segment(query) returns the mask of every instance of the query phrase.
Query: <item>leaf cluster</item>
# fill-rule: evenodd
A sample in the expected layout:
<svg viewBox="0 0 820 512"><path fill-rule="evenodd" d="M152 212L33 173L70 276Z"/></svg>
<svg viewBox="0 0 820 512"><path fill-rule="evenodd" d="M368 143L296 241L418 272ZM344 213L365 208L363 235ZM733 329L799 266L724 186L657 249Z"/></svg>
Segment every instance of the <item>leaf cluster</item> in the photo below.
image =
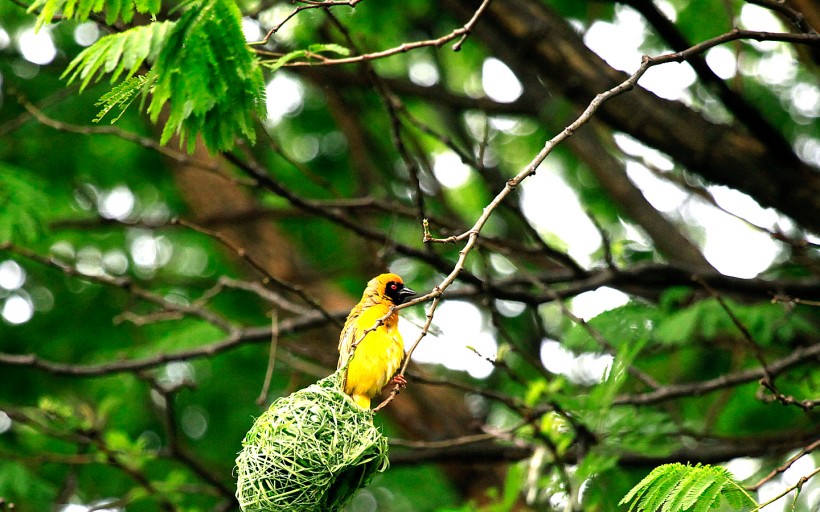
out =
<svg viewBox="0 0 820 512"><path fill-rule="evenodd" d="M62 19L70 19L78 21L84 21L88 19L94 14L104 14L105 24L113 25L118 19L128 24L133 20L135 13L148 13L155 16L161 8L161 0L35 0L28 9L30 13L40 9L35 27L36 30L53 21L59 12Z"/></svg>
<svg viewBox="0 0 820 512"><path fill-rule="evenodd" d="M629 511L646 512L681 512L685 511L706 512L719 506L722 497L731 508L737 510L747 506L756 507L756 503L735 479L729 471L721 467L700 464L693 466L674 463L657 467L641 481L620 501L620 505L630 504Z"/></svg>
<svg viewBox="0 0 820 512"><path fill-rule="evenodd" d="M720 337L739 338L743 335L717 299L707 298L685 305L674 304L665 299L658 305L633 302L605 312L590 320L589 324L596 329L608 340L617 346L647 342L668 346L681 346L704 340L713 340ZM724 298L724 303L749 332L755 342L763 346L788 343L799 335L813 333L814 325L798 310L785 311L782 305L769 302L745 304ZM595 347L596 343L586 328L572 325L563 341L568 347L579 350Z"/></svg>
<svg viewBox="0 0 820 512"><path fill-rule="evenodd" d="M155 68L157 79L148 111L152 121L156 122L166 103L170 102L168 119L162 133L161 142L166 144L173 134L179 134L182 141L187 138L189 152L194 148L196 134L201 134L210 149L227 149L233 146L235 135L240 134L254 140L254 116L264 116L265 112L263 75L254 56L245 45L241 27L241 14L235 2L224 0L207 0L191 6L175 25L157 59Z"/></svg>
<svg viewBox="0 0 820 512"><path fill-rule="evenodd" d="M244 43L241 26L241 15L236 3L225 0L205 0L189 4L178 21L155 22L103 37L76 57L69 65L63 75L70 82L80 80L81 89L109 74L111 83L123 78L122 82L102 97L98 104L102 108L95 121L99 120L117 106L123 112L140 92L145 99L150 94L147 110L153 123L167 115L160 142L165 145L175 134L192 152L199 133L210 150L231 149L237 135L255 139L254 122L257 116L264 117L265 111L263 74L256 59Z"/></svg>
<svg viewBox="0 0 820 512"><path fill-rule="evenodd" d="M42 229L44 213L48 210L44 206L50 202L48 196L44 191L41 183L22 169L0 163L0 172L4 178L0 182L0 202L3 206L3 213L0 217L0 242L13 241L22 241L29 242L35 239Z"/></svg>

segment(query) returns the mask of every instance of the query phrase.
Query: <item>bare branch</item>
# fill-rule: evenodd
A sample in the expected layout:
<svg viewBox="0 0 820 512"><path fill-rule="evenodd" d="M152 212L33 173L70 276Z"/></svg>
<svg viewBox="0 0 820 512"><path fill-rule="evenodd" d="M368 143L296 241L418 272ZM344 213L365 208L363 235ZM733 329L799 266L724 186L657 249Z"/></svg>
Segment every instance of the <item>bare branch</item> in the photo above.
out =
<svg viewBox="0 0 820 512"><path fill-rule="evenodd" d="M773 478L789 469L797 460L810 453L820 446L820 438L809 445L800 450L799 452L790 458L782 465L773 470L755 484L747 488L749 491L756 491L766 483L772 480Z"/></svg>
<svg viewBox="0 0 820 512"><path fill-rule="evenodd" d="M0 365L25 366L44 371L51 374L81 377L94 377L150 369L175 361L185 361L212 356L232 349L246 343L270 342L271 330L266 327L236 329L233 334L222 340L194 348L170 353L160 353L140 359L122 360L96 364L74 364L57 362L41 358L34 354L16 354L0 353ZM279 324L279 335L284 336L326 325L329 321L321 314L312 311L299 317L284 319ZM347 311L332 314L334 318L340 321L346 316Z"/></svg>
<svg viewBox="0 0 820 512"><path fill-rule="evenodd" d="M67 275L76 277L99 284L120 288L136 297L160 306L166 312L173 312L200 318L212 324L227 333L235 333L237 328L227 320L215 313L198 306L181 304L175 301L170 301L161 296L140 287L129 278L121 277L112 277L104 274L96 275L90 275L84 274L75 268L59 261L53 257L44 257L25 248L14 245L9 242L0 243L0 251L7 251L44 265L61 271Z"/></svg>
<svg viewBox="0 0 820 512"><path fill-rule="evenodd" d="M709 380L691 383L664 386L652 391L640 394L620 396L612 402L616 405L646 405L659 403L687 396L698 396L718 390L743 384L763 378L766 372L759 367L725 375ZM767 368L770 375L775 376L795 366L820 359L820 342L813 345L797 347L789 355L768 364Z"/></svg>
<svg viewBox="0 0 820 512"><path fill-rule="evenodd" d="M190 221L178 218L172 220L172 224L176 224L184 226L215 239L233 251L241 258L249 264L263 276L262 284L272 284L295 294L312 308L319 312L332 323L341 328L342 324L336 320L314 299L307 294L299 287L281 280L272 275L262 264L249 254L244 248L240 247L220 233L200 226Z"/></svg>
<svg viewBox="0 0 820 512"><path fill-rule="evenodd" d="M467 23L447 34L438 38L408 43L404 43L397 47L377 52L357 56L332 59L316 53L309 55L317 61L302 61L296 60L285 63L284 67L299 67L306 66L352 64L380 59L421 48L430 47L438 48L457 38L458 40L452 47L452 51L459 51L464 41L472 30L480 15L485 11L491 0L484 0ZM257 50L258 54L265 55L269 53Z"/></svg>

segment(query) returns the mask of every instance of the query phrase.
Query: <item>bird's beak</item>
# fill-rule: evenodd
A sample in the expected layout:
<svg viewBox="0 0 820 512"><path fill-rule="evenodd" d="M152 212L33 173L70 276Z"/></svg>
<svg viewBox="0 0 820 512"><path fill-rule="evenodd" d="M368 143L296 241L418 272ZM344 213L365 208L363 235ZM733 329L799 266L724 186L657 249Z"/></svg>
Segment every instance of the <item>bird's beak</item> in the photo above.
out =
<svg viewBox="0 0 820 512"><path fill-rule="evenodd" d="M405 302L416 295L418 294L415 291L405 285L398 293L399 297L399 305Z"/></svg>

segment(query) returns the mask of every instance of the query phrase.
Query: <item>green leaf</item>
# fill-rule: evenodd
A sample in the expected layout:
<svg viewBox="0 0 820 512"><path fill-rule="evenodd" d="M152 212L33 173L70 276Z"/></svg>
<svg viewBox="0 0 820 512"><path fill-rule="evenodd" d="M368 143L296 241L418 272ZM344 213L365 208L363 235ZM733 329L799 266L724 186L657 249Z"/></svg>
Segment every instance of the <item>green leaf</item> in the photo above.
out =
<svg viewBox="0 0 820 512"><path fill-rule="evenodd" d="M513 510L514 507L519 497L525 481L525 473L524 466L520 464L513 464L508 470L506 475L502 492L502 504L503 510Z"/></svg>
<svg viewBox="0 0 820 512"><path fill-rule="evenodd" d="M112 82L118 78L124 70L128 69L125 78L130 78L147 61L155 60L162 45L174 23L170 22L161 22L133 28L123 32L106 36L100 39L82 52L71 62L63 73L61 78L68 78L69 84L78 78L82 79L81 90L93 81L99 81L105 73L113 73Z"/></svg>
<svg viewBox="0 0 820 512"><path fill-rule="evenodd" d="M635 303L630 303L602 313L589 320L588 324L599 332L606 339L616 347L649 340L654 328L663 315L659 309L650 305ZM567 348L578 350L593 350L600 349L600 345L592 337L587 329L575 323L561 340Z"/></svg>
<svg viewBox="0 0 820 512"><path fill-rule="evenodd" d="M593 388L589 395L589 403L591 408L596 411L596 416L601 420L605 419L616 395L625 383L629 374L628 370L646 344L646 339L621 347L612 362L608 373L605 380Z"/></svg>
<svg viewBox="0 0 820 512"><path fill-rule="evenodd" d="M731 508L736 510L740 510L744 508L744 506L756 506L756 504L745 491L732 481L727 487L727 489L721 494Z"/></svg>
<svg viewBox="0 0 820 512"><path fill-rule="evenodd" d="M639 504L643 496L651 486L654 481L663 473L669 470L664 466L659 466L654 469L628 492L621 500L618 504L621 505L625 505L631 502L633 502L629 509L631 511Z"/></svg>
<svg viewBox="0 0 820 512"><path fill-rule="evenodd" d="M72 61L63 74L70 82L81 79L81 90L110 73L112 82L124 75L125 81L102 97L97 104L103 108L94 120L99 121L114 108L121 108L120 115L133 101L140 90L145 96L149 91L154 92L147 109L152 121L156 122L165 105L170 102L169 117L160 137L163 144L176 134L180 135L180 144L187 142L189 151L193 149L197 137L200 133L211 150L231 148L238 134L254 139L254 119L265 114L263 76L256 60L245 45L241 25L241 16L235 3L225 0L207 0L190 6L178 22L153 23L101 38ZM141 79L132 81L134 74L147 62L153 62L153 69Z"/></svg>
<svg viewBox="0 0 820 512"><path fill-rule="evenodd" d="M35 0L28 9L29 14L40 9L34 29L38 30L45 24L51 23L58 12L62 12L62 18L79 21L86 21L93 14L105 13L105 22L111 26L119 19L126 23L130 22L133 18L134 12L157 14L161 7L161 2L157 0Z"/></svg>
<svg viewBox="0 0 820 512"><path fill-rule="evenodd" d="M266 66L270 68L273 72L277 70L289 62L301 57L305 56L308 52L305 50L296 50L286 54L275 61L271 63L266 63Z"/></svg>
<svg viewBox="0 0 820 512"><path fill-rule="evenodd" d="M733 509L740 509L747 505L753 507L757 504L742 488L729 471L722 467L706 465L689 466L676 463L659 466L628 492L618 505L630 504L630 511L634 509L640 512L655 512L659 509L663 512L683 512L695 507L695 512L705 512L711 509L719 500L722 495Z"/></svg>
<svg viewBox="0 0 820 512"><path fill-rule="evenodd" d="M308 51L315 54L326 53L334 53L341 56L349 56L351 51L347 48L338 44L329 43L331 44L313 44L308 47Z"/></svg>
<svg viewBox="0 0 820 512"><path fill-rule="evenodd" d="M693 512L707 512L712 509L712 508L719 499L720 494L724 487L723 483L712 481L702 494L698 496L694 503L694 508Z"/></svg>
<svg viewBox="0 0 820 512"><path fill-rule="evenodd" d="M661 473L653 484L648 490L643 500L643 505L642 509L648 511L656 511L663 505L666 500L674 496L673 491L679 483L681 476L680 466L674 467L670 471Z"/></svg>
<svg viewBox="0 0 820 512"><path fill-rule="evenodd" d="M156 121L166 104L170 103L168 119L161 136L161 142L166 143L175 134L180 135L180 145L187 143L189 151L193 150L197 135L201 135L210 150L231 149L238 134L255 141L254 119L265 115L264 80L257 60L245 43L241 25L241 14L235 2L227 0L205 0L190 6L183 14L171 32L155 63L157 79L148 111L152 121Z"/></svg>
<svg viewBox="0 0 820 512"><path fill-rule="evenodd" d="M704 483L709 481L700 478L698 472L688 472L677 483L674 494L674 498L665 500L662 508L662 512L669 512L675 510L685 510L682 506L683 502L690 498L690 492L692 488L700 487Z"/></svg>
<svg viewBox="0 0 820 512"><path fill-rule="evenodd" d="M0 202L3 212L0 216L0 242L13 241L32 242L38 239L46 229L45 217L49 209L50 198L46 190L45 183L30 171L0 162L0 173L3 177L0 181Z"/></svg>
<svg viewBox="0 0 820 512"><path fill-rule="evenodd" d="M117 85L110 91L102 96L94 105L104 107L92 121L96 123L101 121L110 111L116 107L120 109L119 114L111 120L111 124L115 123L124 113L140 92L144 92L150 88L156 76L152 71L145 75L134 76Z"/></svg>
<svg viewBox="0 0 820 512"><path fill-rule="evenodd" d="M654 335L662 343L674 345L686 344L696 340L711 339L721 336L729 336L740 339L744 336L722 305L715 298L707 298L680 310L671 312L668 316L659 319ZM740 304L728 299L723 299L726 305L750 333L754 342L762 346L769 346L776 343L788 342L800 333L813 333L813 326L797 311L786 311L782 305L767 302L755 304Z"/></svg>
<svg viewBox="0 0 820 512"><path fill-rule="evenodd" d="M298 50L292 51L272 62L266 62L265 66L269 68L273 71L277 70L286 64L292 61L303 57L308 58L314 55L325 53L334 53L341 56L349 56L351 51L347 48L337 44L314 44L309 46L307 50Z"/></svg>
<svg viewBox="0 0 820 512"><path fill-rule="evenodd" d="M0 467L0 488L4 491L2 497L13 503L15 501L28 504L34 502L44 501L53 496L55 489L37 474L39 472L32 471L22 464L12 460L4 460Z"/></svg>
<svg viewBox="0 0 820 512"><path fill-rule="evenodd" d="M684 497L680 502L680 509L684 510L688 510L697 502L704 497L711 486L715 486L718 493L721 487L709 479L693 479L691 485L686 488L682 488L680 494Z"/></svg>
<svg viewBox="0 0 820 512"><path fill-rule="evenodd" d="M681 345L693 340L698 332L703 312L699 303L673 314L661 321L655 330L654 334L658 340L664 343L672 345Z"/></svg>

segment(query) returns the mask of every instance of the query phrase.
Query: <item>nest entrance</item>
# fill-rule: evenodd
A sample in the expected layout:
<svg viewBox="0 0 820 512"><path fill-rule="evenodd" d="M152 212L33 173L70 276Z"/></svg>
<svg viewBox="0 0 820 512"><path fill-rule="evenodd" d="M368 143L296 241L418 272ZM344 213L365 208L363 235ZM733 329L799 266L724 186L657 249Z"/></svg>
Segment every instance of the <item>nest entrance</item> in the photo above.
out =
<svg viewBox="0 0 820 512"><path fill-rule="evenodd" d="M356 491L367 484L377 472L384 471L388 466L386 439L373 424L373 413L358 406L341 388L342 370L314 384L277 400L255 422L243 441L243 448L237 459L237 499L244 512L298 511L303 512L338 511L352 499Z"/></svg>

